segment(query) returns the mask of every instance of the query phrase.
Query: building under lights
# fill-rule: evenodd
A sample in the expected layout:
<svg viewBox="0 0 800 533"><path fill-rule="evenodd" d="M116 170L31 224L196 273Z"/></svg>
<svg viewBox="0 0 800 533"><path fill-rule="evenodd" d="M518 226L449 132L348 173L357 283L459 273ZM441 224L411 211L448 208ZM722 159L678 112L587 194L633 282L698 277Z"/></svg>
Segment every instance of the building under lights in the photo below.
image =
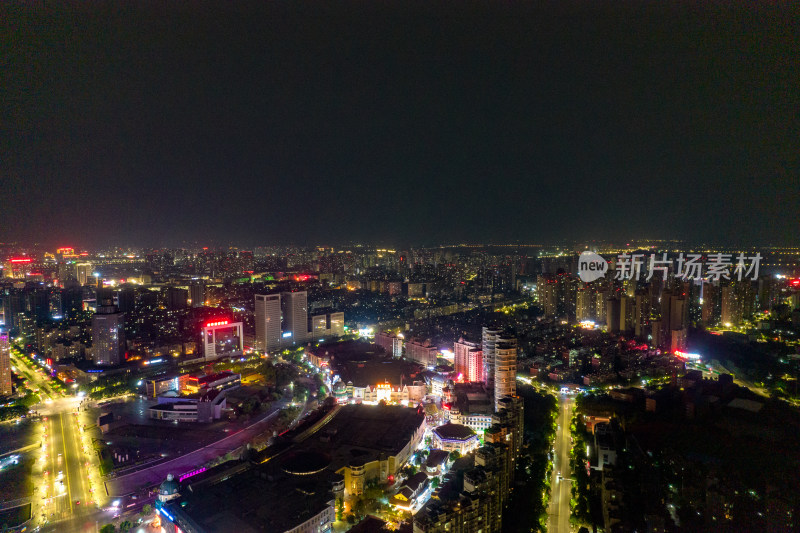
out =
<svg viewBox="0 0 800 533"><path fill-rule="evenodd" d="M383 348L386 352L391 354L394 358L399 358L403 356L404 341L402 334L394 335L385 332L381 332L375 336L374 342Z"/></svg>
<svg viewBox="0 0 800 533"><path fill-rule="evenodd" d="M255 325L256 335L255 339L256 349L266 352L278 350L281 346L281 298L279 294L255 295Z"/></svg>
<svg viewBox="0 0 800 533"><path fill-rule="evenodd" d="M479 344L470 342L460 338L454 345L454 367L456 375L459 377L459 381L476 382L483 382L484 372L483 352Z"/></svg>
<svg viewBox="0 0 800 533"><path fill-rule="evenodd" d="M234 357L243 354L243 334L241 322L232 322L228 320L217 320L206 323L202 331L203 352L206 360L213 360L222 357Z"/></svg>
<svg viewBox="0 0 800 533"><path fill-rule="evenodd" d="M377 384L373 386L368 385L365 387L352 387L352 400L367 404L377 404L381 402L389 404L400 404L406 406L415 406L423 401L426 395L427 385L424 381L416 381L411 384L408 384L396 387L387 382Z"/></svg>
<svg viewBox="0 0 800 533"><path fill-rule="evenodd" d="M112 297L104 297L92 319L92 359L96 365L117 365L123 362L126 347L124 327L124 313L119 312L118 308L114 305Z"/></svg>
<svg viewBox="0 0 800 533"><path fill-rule="evenodd" d="M516 396L517 339L506 334L501 331L484 327L482 331L482 348L484 364L484 378L488 389L494 391L495 405L499 406L499 400L506 396Z"/></svg>
<svg viewBox="0 0 800 533"><path fill-rule="evenodd" d="M458 451L461 455L465 455L478 447L479 443L478 435L470 427L463 425L449 422L432 430L433 447L449 452Z"/></svg>
<svg viewBox="0 0 800 533"><path fill-rule="evenodd" d="M514 476L516 462L522 441L523 421L522 401L518 398L505 398L500 403L500 408L493 418L493 426L485 433L485 445L476 449L474 455L461 459L453 465L453 469L459 469L463 475L446 476L438 489L436 498L431 498L413 517L413 533L469 533L479 531L486 533L500 533L503 529L503 510L507 503ZM445 434L438 439L448 439L458 444L459 439L470 439L468 429L454 428L448 430L446 425L434 430L434 440L438 431Z"/></svg>
<svg viewBox="0 0 800 533"><path fill-rule="evenodd" d="M344 335L344 314L340 312L320 313L309 318L307 291L295 291L276 294L263 294L255 295L255 348L265 352L275 351L289 346L305 344L310 341L318 342L327 338L340 337Z"/></svg>
<svg viewBox="0 0 800 533"><path fill-rule="evenodd" d="M331 312L312 316L309 320L309 325L308 340L318 342L325 339L341 337L344 336L344 312Z"/></svg>
<svg viewBox="0 0 800 533"><path fill-rule="evenodd" d="M362 494L366 485L371 482L385 482L402 468L420 445L425 435L426 419L422 410L395 405L370 405L357 404L337 407L326 423L317 429L298 446L299 451L322 453L329 458L328 470L343 476L346 497Z"/></svg>
<svg viewBox="0 0 800 533"><path fill-rule="evenodd" d="M429 340L412 340L406 343L406 358L410 360L418 363L426 367L432 367L436 365L438 352L438 348L432 345Z"/></svg>
<svg viewBox="0 0 800 533"><path fill-rule="evenodd" d="M262 531L289 533L330 533L335 519L335 502L343 493L343 479L328 468L329 458L324 454L291 453L280 459L261 465L255 465L241 461L231 461L210 469L199 469L197 473L176 484L168 484L169 500L157 502L156 506L162 529L168 533L198 533L232 531L244 533Z"/></svg>
<svg viewBox="0 0 800 533"><path fill-rule="evenodd" d="M308 312L307 291L297 291L293 292L281 292L281 308L283 321L282 338L286 345L297 345L305 343L309 339L308 322Z"/></svg>
<svg viewBox="0 0 800 533"><path fill-rule="evenodd" d="M235 373L228 371L218 373L199 376L191 376L186 379L183 385L183 390L190 394L211 390L222 390L239 387L241 384L241 374Z"/></svg>

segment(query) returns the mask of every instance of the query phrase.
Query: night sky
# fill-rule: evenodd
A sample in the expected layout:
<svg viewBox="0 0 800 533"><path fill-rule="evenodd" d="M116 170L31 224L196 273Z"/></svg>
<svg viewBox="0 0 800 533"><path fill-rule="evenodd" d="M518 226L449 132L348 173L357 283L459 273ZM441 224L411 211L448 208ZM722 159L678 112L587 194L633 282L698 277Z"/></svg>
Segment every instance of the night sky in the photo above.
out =
<svg viewBox="0 0 800 533"><path fill-rule="evenodd" d="M787 8L732 8L724 2L700 9L699 2L665 7L662 2L509 3L288 2L243 4L153 3L121 9L117 3L46 3L47 8L0 7L0 240L92 247L106 244L176 246L184 240L252 245L278 243L318 244L363 241L376 243L551 242L563 239L673 238L747 244L796 243L800 222L800 12Z"/></svg>

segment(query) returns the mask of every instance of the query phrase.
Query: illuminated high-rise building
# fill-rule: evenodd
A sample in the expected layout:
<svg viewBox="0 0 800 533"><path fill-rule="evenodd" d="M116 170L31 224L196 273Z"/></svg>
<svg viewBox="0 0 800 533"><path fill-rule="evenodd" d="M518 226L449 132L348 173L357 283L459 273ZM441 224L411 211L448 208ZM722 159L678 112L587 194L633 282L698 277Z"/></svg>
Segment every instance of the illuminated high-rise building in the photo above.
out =
<svg viewBox="0 0 800 533"><path fill-rule="evenodd" d="M31 273L34 266L34 260L30 257L21 256L19 257L11 257L3 264L3 276L14 279L20 279L24 280Z"/></svg>
<svg viewBox="0 0 800 533"><path fill-rule="evenodd" d="M483 327L482 332L482 347L484 366L484 380L488 388L493 390L496 403L505 396L516 394L517 339L505 334L500 330Z"/></svg>
<svg viewBox="0 0 800 533"><path fill-rule="evenodd" d="M721 321L723 326L728 327L736 327L741 326L742 322L751 318L756 301L756 292L750 282L746 281L734 282L729 285L722 287L721 294Z"/></svg>
<svg viewBox="0 0 800 533"><path fill-rule="evenodd" d="M500 409L502 399L508 396L516 396L516 376L517 354L517 342L515 338L507 337L501 337L495 345L494 356L494 387L495 407L496 411Z"/></svg>
<svg viewBox="0 0 800 533"><path fill-rule="evenodd" d="M12 388L11 367L10 351L9 336L6 330L0 329L0 396L10 396L13 392Z"/></svg>
<svg viewBox="0 0 800 533"><path fill-rule="evenodd" d="M96 365L117 365L123 361L126 347L124 328L124 316L113 303L113 296L104 294L92 319L92 348L93 360Z"/></svg>
<svg viewBox="0 0 800 533"><path fill-rule="evenodd" d="M551 274L545 274L537 276L537 289L538 305L543 311L545 317L556 317L558 313L558 288L556 276Z"/></svg>
<svg viewBox="0 0 800 533"><path fill-rule="evenodd" d="M191 307L200 307L204 306L207 298L205 282L201 280L197 280L192 282L189 287L189 297L191 300Z"/></svg>
<svg viewBox="0 0 800 533"><path fill-rule="evenodd" d="M483 354L480 345L462 339L454 344L454 361L455 373L465 381L472 382L482 382L484 366L483 359Z"/></svg>
<svg viewBox="0 0 800 533"><path fill-rule="evenodd" d="M297 291L293 292L281 292L281 307L283 318L282 336L285 344L301 344L306 342L309 338L308 325L308 316L307 291Z"/></svg>
<svg viewBox="0 0 800 533"><path fill-rule="evenodd" d="M595 311L595 322L599 324L606 323L607 319L607 300L609 296L609 291L602 289L597 291L594 295Z"/></svg>
<svg viewBox="0 0 800 533"><path fill-rule="evenodd" d="M682 293L671 296L670 306L670 351L685 351L687 342L688 330L689 304L689 300Z"/></svg>
<svg viewBox="0 0 800 533"><path fill-rule="evenodd" d="M75 269L75 277L82 287L94 281L92 278L93 271L93 267L91 263L78 263L74 265Z"/></svg>
<svg viewBox="0 0 800 533"><path fill-rule="evenodd" d="M256 337L255 339L256 349L266 352L274 351L280 348L281 344L281 296L277 294L255 295L255 321Z"/></svg>
<svg viewBox="0 0 800 533"><path fill-rule="evenodd" d="M482 327L482 349L484 361L484 368L483 377L488 389L493 386L494 374L494 358L496 347L498 340L502 335L502 331L486 327Z"/></svg>
<svg viewBox="0 0 800 533"><path fill-rule="evenodd" d="M581 322L591 320L594 318L593 297L594 296L589 288L583 287L578 289L576 295L576 321Z"/></svg>

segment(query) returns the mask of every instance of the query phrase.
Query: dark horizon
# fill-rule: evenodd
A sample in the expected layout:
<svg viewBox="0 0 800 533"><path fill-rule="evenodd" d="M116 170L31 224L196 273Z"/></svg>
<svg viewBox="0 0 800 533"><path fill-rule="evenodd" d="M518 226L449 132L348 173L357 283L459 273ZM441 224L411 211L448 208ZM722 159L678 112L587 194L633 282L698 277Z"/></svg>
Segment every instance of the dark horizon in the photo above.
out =
<svg viewBox="0 0 800 533"><path fill-rule="evenodd" d="M0 123L1 175L0 240L95 248L129 243L160 248L186 241L255 243L434 242L548 243L580 239L624 240L630 236L750 245L796 244L800 206L800 55L796 9L763 6L630 4L574 2L566 4L487 5L327 4L146 5L109 8L105 3L85 3L36 9L1 7L7 65L2 74L6 91Z"/></svg>

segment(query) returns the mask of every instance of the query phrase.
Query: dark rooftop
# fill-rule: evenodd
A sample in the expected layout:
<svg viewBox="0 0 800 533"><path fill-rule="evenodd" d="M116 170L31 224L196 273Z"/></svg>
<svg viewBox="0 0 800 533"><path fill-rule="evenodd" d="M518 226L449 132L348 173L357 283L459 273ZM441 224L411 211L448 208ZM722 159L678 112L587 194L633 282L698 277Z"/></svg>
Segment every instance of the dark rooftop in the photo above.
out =
<svg viewBox="0 0 800 533"><path fill-rule="evenodd" d="M459 424L448 423L445 424L434 429L434 431L440 438L450 440L466 440L476 435L474 431L467 426Z"/></svg>
<svg viewBox="0 0 800 533"><path fill-rule="evenodd" d="M195 492L184 495L185 506L171 504L168 509L180 518L186 517L204 531L211 533L222 533L233 531L244 533L263 531L283 531L295 528L333 503L331 488L334 481L341 480L341 476L324 470L319 474L299 476L286 474L283 470L285 464L277 465L266 464L249 468L242 472L213 484L204 486Z"/></svg>
<svg viewBox="0 0 800 533"><path fill-rule="evenodd" d="M447 460L449 456L449 452L442 450L435 449L431 450L427 459L424 466L431 468L436 468Z"/></svg>
<svg viewBox="0 0 800 533"><path fill-rule="evenodd" d="M330 463L330 458L322 453L310 451L298 451L288 456L282 463L282 468L284 472L295 475L307 475L319 472L326 468Z"/></svg>
<svg viewBox="0 0 800 533"><path fill-rule="evenodd" d="M425 418L415 409L400 406L386 405L360 405L344 405L331 420L300 445L302 449L322 452L331 456L332 460L331 469L335 471L342 467L355 462L368 462L376 459L380 454L395 455L403 449L424 422Z"/></svg>

